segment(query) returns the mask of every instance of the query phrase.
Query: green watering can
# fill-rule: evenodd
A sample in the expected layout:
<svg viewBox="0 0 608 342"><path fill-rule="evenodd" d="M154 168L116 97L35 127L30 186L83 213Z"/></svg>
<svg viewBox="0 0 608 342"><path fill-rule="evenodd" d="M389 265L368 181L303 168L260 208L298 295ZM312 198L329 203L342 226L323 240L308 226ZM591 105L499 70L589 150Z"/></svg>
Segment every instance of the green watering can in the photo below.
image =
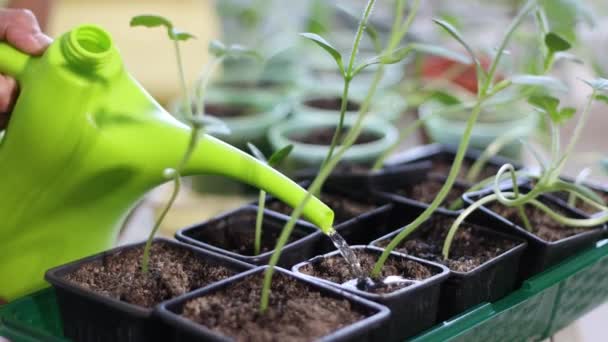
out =
<svg viewBox="0 0 608 342"><path fill-rule="evenodd" d="M0 298L11 300L44 287L43 273L48 268L108 249L115 243L121 225L128 212L147 191L164 182L163 169L177 165L186 148L190 129L172 117L126 72L120 55L108 33L97 26L83 25L65 34L55 41L41 57L30 57L4 43L0 43L0 72L12 75L20 84L20 94L4 136L0 142ZM212 174L223 175L265 190L294 207L304 198L306 191L283 175L241 151L210 136L204 135L183 174ZM303 215L327 233L332 231L333 211L316 198L312 198L304 209Z"/></svg>

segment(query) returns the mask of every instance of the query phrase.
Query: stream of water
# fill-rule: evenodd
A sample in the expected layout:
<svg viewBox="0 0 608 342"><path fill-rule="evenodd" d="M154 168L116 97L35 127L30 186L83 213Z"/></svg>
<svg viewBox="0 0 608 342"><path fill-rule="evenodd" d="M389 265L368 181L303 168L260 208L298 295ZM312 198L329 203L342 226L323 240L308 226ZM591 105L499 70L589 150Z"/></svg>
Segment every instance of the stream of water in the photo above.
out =
<svg viewBox="0 0 608 342"><path fill-rule="evenodd" d="M339 252L344 258L355 278L343 283L344 286L356 288L360 290L367 290L385 286L407 286L416 282L403 277L395 275L388 276L380 280L375 280L368 276L363 270L356 254L340 234L334 231L329 237Z"/></svg>

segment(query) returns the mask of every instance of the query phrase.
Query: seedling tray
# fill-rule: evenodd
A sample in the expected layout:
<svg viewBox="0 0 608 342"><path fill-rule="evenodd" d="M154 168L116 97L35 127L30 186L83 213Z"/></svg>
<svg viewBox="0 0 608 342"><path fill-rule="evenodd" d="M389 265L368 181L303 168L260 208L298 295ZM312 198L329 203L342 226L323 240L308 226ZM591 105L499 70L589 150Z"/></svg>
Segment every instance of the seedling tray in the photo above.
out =
<svg viewBox="0 0 608 342"><path fill-rule="evenodd" d="M595 247L572 257L523 283L522 287L499 301L482 304L415 337L413 341L446 341L529 340L540 340L548 337L608 300L608 239L597 243ZM62 337L61 321L53 289L45 289L30 296L24 297L9 304L0 307L0 336L4 336L16 342L45 341L66 341Z"/></svg>

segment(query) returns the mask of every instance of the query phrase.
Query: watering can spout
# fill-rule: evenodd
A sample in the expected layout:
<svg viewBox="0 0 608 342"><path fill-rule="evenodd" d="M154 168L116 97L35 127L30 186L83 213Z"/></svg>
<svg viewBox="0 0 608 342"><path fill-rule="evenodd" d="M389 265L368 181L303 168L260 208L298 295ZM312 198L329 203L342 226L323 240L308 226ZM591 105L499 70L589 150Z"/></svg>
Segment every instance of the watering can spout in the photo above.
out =
<svg viewBox="0 0 608 342"><path fill-rule="evenodd" d="M19 81L20 93L4 135L0 140L0 288L0 298L11 300L45 287L43 276L46 269L111 248L128 212L147 191L164 182L163 170L177 166L188 145L191 130L167 113L125 70L119 53L107 32L95 25L82 25L56 39L41 57L31 57L5 44L0 42L0 72L11 75ZM183 171L183 175L206 174L224 175L267 191L291 206L297 206L306 195L306 191L283 175L245 153L210 136L203 135ZM332 233L333 211L313 196L304 208L303 215L327 233Z"/></svg>

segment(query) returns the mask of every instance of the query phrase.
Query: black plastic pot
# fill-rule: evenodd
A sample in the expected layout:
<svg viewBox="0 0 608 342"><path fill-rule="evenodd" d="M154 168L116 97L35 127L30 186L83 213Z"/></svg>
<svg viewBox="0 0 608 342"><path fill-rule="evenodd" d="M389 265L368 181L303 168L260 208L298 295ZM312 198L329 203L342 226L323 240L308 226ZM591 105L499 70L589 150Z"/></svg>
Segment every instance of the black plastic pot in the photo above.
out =
<svg viewBox="0 0 608 342"><path fill-rule="evenodd" d="M497 232L479 225L466 221L478 235L481 235L514 241L516 245L500 255L467 272L456 271L450 270L450 277L442 284L440 297L439 320L446 320L478 304L485 302L493 302L505 296L519 285L517 276L520 260L526 248L526 242L510 235ZM372 242L373 246L381 247L384 241L390 240L401 231L401 229ZM410 222L419 215L421 209L413 207L406 215L410 216ZM457 214L442 213L436 212L432 217L457 217ZM415 231L410 237L415 237L417 233ZM423 225L417 229L425 229Z"/></svg>
<svg viewBox="0 0 608 342"><path fill-rule="evenodd" d="M83 265L123 251L143 246L143 242L120 247L88 257L48 270L45 275L45 279L52 284L55 290L62 320L65 337L79 342L86 341L167 341L170 329L153 315L153 309L139 306L98 294L73 284L63 278ZM157 238L154 243L164 243L191 251L207 263L224 266L238 273L253 268L253 266L233 259L172 240Z"/></svg>
<svg viewBox="0 0 608 342"><path fill-rule="evenodd" d="M313 289L329 297L344 299L351 303L352 307L368 314L366 318L351 325L347 326L321 338L319 341L377 341L378 333L390 316L390 312L386 307L318 282L313 281L280 268L276 268L274 272L285 274L309 285ZM235 283L252 274L264 272L267 266L257 268L248 272L243 273L238 276L217 283L204 289L199 290L163 303L156 308L161 320L171 327L171 340L184 342L195 341L230 341L230 338L212 331L206 327L189 320L180 315L184 306L188 301L220 290L231 284Z"/></svg>
<svg viewBox="0 0 608 342"><path fill-rule="evenodd" d="M399 190L405 187L411 186L415 186L415 183L406 184L394 185L386 184L381 187L379 187L374 191L374 195L386 200L420 208L424 209L428 208L430 203L426 203L411 197L405 196L397 192ZM456 180L451 189L462 191L463 193L471 187L467 183ZM447 178L433 174L431 174L426 178L419 181L427 180L432 181L436 181L443 184ZM459 213L462 210L451 210L441 205L436 211L449 214ZM444 202L447 206L451 203L446 199Z"/></svg>
<svg viewBox="0 0 608 342"><path fill-rule="evenodd" d="M446 145L436 143L434 144L424 145L409 149L390 158L385 164L388 167L393 167L399 165L404 165L426 161L432 161L430 162L441 160L451 164L456 155L458 146ZM509 163L513 165L517 169L523 168L521 164L511 159L499 156L495 156L487 160L487 164L497 169L503 165ZM465 160L472 164L479 158L482 153L482 151L470 148L465 155ZM446 174L438 174L438 176L445 177L448 175Z"/></svg>
<svg viewBox="0 0 608 342"><path fill-rule="evenodd" d="M292 271L350 292L356 295L386 306L391 310L391 315L383 335L378 338L382 341L402 341L433 326L436 322L439 302L440 286L449 277L449 270L445 266L423 260L419 258L393 253L392 257L399 258L404 258L421 264L432 271L432 276L417 283L390 293L382 294L372 293L351 287L346 287L328 280L307 275L301 271L302 267L311 264L316 264L327 258L335 256L340 252L336 251L324 255L318 256L294 266ZM362 249L380 255L383 249L368 246L350 246L354 249Z"/></svg>
<svg viewBox="0 0 608 342"><path fill-rule="evenodd" d="M254 237L257 206L245 206L198 224L179 230L175 236L177 240L199 247L211 250L248 263L258 265L264 265L268 263L273 253L274 249L262 253L258 255L245 254L232 251L226 247L231 244L238 244L234 235L249 235L252 242ZM303 221L298 221L292 233L293 241L284 247L278 264L283 267L289 267L301 261L306 260L314 255L316 244L320 237L320 232L312 225ZM265 209L262 230L262 240L267 239L273 247L287 220L285 216Z"/></svg>
<svg viewBox="0 0 608 342"><path fill-rule="evenodd" d="M409 183L416 182L424 178L431 168L432 162L430 160L412 163L390 165L378 170L351 170L347 167L342 168L338 167L329 177L327 181L334 186L343 187L350 187L355 185L360 189L368 191L378 188L389 186L397 186L404 183ZM296 174L296 178L305 181L311 181L318 173L318 169L307 169Z"/></svg>
<svg viewBox="0 0 608 342"><path fill-rule="evenodd" d="M341 220L337 216L334 225L336 226L340 225L363 216L369 216L379 214L386 210L386 206L389 204L389 200L381 198L370 191L362 184L358 182L352 182L347 186L344 182L339 186L331 182L327 182L322 189L322 193L341 196L359 203L371 205L375 207L366 212ZM283 213L272 210L272 206L280 202L281 201L271 196L268 196L266 202L266 208L270 211L277 214L281 217L288 218L289 216ZM299 183L302 187L306 187L311 183L308 181L304 181ZM257 207L257 201L250 204ZM306 222L304 219L300 218L300 221Z"/></svg>
<svg viewBox="0 0 608 342"><path fill-rule="evenodd" d="M601 239L605 231L605 227L600 227L556 241L547 241L535 235L518 225L497 214L485 206L482 207L471 214L473 220L477 222L484 221L486 225L494 229L519 236L528 241L528 247L524 254L520 268L520 279L524 280L543 271L565 259L583 250L593 247L597 241ZM587 216L575 209L562 205L552 198L546 196L542 196L538 199L545 203L551 203L562 209L574 218L586 218ZM491 193L493 189L487 189L466 194L463 197L468 206L477 200ZM527 192L529 188L520 186L520 191ZM508 187L503 188L508 191Z"/></svg>

